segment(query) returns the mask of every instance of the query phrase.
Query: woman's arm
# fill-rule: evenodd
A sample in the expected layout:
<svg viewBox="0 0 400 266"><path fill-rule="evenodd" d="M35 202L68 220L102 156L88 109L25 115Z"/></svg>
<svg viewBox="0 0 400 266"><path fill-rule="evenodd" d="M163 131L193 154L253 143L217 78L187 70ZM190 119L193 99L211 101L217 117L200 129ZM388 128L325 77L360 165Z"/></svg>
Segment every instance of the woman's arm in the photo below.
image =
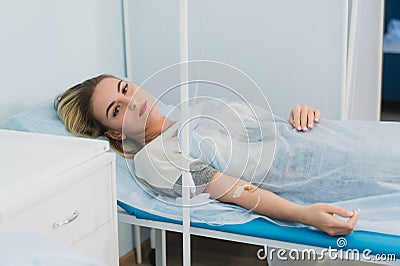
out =
<svg viewBox="0 0 400 266"><path fill-rule="evenodd" d="M313 128L315 122L319 122L320 116L320 110L316 109L313 108L307 105L299 106L301 105L298 105L294 106L290 113L289 118L289 123L299 131L307 131L312 128Z"/></svg>
<svg viewBox="0 0 400 266"><path fill-rule="evenodd" d="M298 222L318 228L330 235L342 235L352 233L356 225L359 215L359 210L351 211L330 204L320 203L307 206L302 206L288 201L269 191L259 188L249 187L247 182L219 172L212 177L211 181L204 190L213 198L223 202L236 204L260 214L273 218L290 221ZM235 192L241 186L248 188L243 190L239 197L236 197ZM349 218L347 221L338 219L332 216L335 214L344 217Z"/></svg>

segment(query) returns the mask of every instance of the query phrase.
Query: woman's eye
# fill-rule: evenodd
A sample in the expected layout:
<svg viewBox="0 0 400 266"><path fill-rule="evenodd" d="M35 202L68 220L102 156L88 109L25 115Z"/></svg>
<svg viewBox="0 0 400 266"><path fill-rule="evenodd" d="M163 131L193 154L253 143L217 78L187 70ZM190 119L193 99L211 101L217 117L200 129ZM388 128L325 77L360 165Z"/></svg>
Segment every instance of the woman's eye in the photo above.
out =
<svg viewBox="0 0 400 266"><path fill-rule="evenodd" d="M125 94L126 94L126 93L128 89L128 84L126 84L122 90L122 93Z"/></svg>
<svg viewBox="0 0 400 266"><path fill-rule="evenodd" d="M118 115L120 108L120 106L117 106L114 110L114 111L112 116L115 117Z"/></svg>

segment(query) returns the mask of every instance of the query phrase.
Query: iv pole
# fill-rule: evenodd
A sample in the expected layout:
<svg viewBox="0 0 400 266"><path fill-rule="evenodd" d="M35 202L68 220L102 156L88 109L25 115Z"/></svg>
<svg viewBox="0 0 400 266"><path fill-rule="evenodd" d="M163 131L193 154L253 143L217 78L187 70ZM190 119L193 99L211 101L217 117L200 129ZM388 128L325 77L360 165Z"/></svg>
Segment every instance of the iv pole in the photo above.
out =
<svg viewBox="0 0 400 266"><path fill-rule="evenodd" d="M179 3L180 41L180 62L183 63L180 67L181 75L181 87L180 85L182 106L181 113L182 121L187 121L188 111L189 86L188 85L189 74L188 69L188 21L187 0L180 0ZM190 183L191 177L188 171L182 170L182 198L183 240L183 266L190 266L191 257L190 250L190 210L189 206L190 200ZM125 61L126 74L128 79L133 78L129 75L132 73L131 67L130 54L130 38L128 28L128 0L123 0L124 19L123 23L124 27L125 41ZM190 145L189 134L189 129L187 125L184 125L181 131L182 143L182 155L186 158L188 158ZM140 227L135 225L136 247L140 249ZM166 265L166 257L165 250L163 250L162 258L163 256L162 265ZM137 259L140 264L142 260L141 255L141 250L139 249ZM165 243L165 231L162 236ZM189 169L189 165L186 165L186 169Z"/></svg>
<svg viewBox="0 0 400 266"><path fill-rule="evenodd" d="M181 83L180 89L181 93L181 106L182 128L181 132L182 140L182 154L184 158L188 158L189 152L189 131L188 124L184 124L186 120L187 122L188 110L189 86L187 82L189 77L188 68L188 19L187 0L179 0L179 13L180 35L180 57L181 67L180 65ZM183 234L183 266L189 266L191 258L190 249L190 209L189 205L190 199L190 190L189 186L191 177L188 171L182 170L182 196L183 200L182 202ZM185 169L188 169L188 159L186 165Z"/></svg>

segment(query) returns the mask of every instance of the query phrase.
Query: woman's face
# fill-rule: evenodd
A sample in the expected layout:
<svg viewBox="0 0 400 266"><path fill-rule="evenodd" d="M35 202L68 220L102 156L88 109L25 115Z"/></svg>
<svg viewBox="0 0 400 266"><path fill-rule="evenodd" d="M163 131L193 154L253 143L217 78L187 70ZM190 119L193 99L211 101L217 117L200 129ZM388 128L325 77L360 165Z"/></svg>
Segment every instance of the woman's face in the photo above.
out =
<svg viewBox="0 0 400 266"><path fill-rule="evenodd" d="M97 84L91 99L94 117L102 124L109 129L106 133L106 136L116 139L123 139L128 136L140 142L144 142L144 136L145 130L151 126L153 122L160 118L161 115L158 111L154 98L143 90L137 85L128 83L116 78L106 78Z"/></svg>

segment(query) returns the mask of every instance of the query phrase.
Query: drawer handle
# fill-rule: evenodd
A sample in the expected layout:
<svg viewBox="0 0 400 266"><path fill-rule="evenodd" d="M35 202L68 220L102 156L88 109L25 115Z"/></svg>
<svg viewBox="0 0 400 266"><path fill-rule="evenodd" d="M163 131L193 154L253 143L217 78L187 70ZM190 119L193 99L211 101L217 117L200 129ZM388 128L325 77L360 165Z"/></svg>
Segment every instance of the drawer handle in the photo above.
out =
<svg viewBox="0 0 400 266"><path fill-rule="evenodd" d="M55 228L68 224L74 221L79 216L79 212L76 210L74 210L72 214L72 217L65 220L65 221L58 223L53 223L52 227Z"/></svg>

